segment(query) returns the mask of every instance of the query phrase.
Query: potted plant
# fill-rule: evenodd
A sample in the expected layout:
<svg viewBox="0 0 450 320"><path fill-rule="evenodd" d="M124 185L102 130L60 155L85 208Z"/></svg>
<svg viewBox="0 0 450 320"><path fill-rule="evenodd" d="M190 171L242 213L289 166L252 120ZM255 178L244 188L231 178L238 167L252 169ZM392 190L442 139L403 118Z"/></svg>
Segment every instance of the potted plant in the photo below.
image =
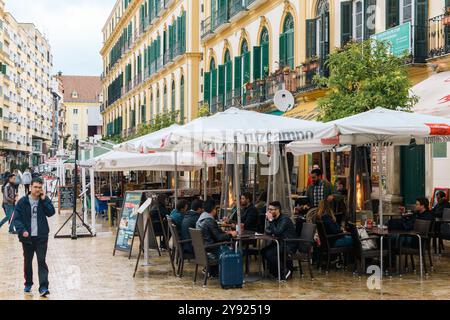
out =
<svg viewBox="0 0 450 320"><path fill-rule="evenodd" d="M286 66L283 68L283 72L285 75L290 73L290 67L289 66Z"/></svg>

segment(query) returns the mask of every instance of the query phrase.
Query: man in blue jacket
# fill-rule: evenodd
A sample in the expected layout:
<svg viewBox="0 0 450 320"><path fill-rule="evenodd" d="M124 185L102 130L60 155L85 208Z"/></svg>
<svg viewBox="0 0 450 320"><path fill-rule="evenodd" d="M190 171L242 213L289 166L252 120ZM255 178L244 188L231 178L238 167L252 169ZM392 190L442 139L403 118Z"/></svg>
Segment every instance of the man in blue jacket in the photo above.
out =
<svg viewBox="0 0 450 320"><path fill-rule="evenodd" d="M23 197L17 204L15 209L14 222L20 241L22 244L24 256L25 293L30 293L33 283L33 272L32 263L35 252L38 260L38 270L40 286L38 291L43 298L49 294L48 269L46 262L46 258L49 229L47 218L55 215L55 209L50 199L45 194L43 190L43 180L39 178L34 178L31 183L31 191L30 195Z"/></svg>

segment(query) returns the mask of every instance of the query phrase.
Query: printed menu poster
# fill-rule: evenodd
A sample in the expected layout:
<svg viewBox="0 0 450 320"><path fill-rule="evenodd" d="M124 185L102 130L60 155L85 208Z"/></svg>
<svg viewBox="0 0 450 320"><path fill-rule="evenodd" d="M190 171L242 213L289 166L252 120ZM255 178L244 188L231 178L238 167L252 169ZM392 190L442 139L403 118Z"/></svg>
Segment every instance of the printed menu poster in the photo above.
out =
<svg viewBox="0 0 450 320"><path fill-rule="evenodd" d="M132 248L131 244L134 236L136 223L138 218L138 210L140 206L142 197L142 192L127 192L125 198L123 205L122 214L118 230L118 233L116 241L116 249L129 252Z"/></svg>

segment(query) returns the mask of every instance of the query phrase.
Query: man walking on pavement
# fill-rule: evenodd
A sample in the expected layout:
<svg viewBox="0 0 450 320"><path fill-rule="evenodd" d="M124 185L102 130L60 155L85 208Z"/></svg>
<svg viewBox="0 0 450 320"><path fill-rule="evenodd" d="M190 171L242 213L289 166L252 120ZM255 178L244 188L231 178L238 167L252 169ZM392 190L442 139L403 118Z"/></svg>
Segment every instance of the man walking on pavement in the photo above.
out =
<svg viewBox="0 0 450 320"><path fill-rule="evenodd" d="M43 180L39 178L34 178L31 183L31 194L25 196L17 203L15 211L14 222L21 243L23 248L24 260L25 286L24 293L30 293L33 283L33 274L32 263L35 252L38 260L38 270L40 287L39 292L42 297L46 297L49 294L48 269L46 262L46 257L48 241L49 227L47 219L55 214L55 209L51 200L45 194L43 190Z"/></svg>

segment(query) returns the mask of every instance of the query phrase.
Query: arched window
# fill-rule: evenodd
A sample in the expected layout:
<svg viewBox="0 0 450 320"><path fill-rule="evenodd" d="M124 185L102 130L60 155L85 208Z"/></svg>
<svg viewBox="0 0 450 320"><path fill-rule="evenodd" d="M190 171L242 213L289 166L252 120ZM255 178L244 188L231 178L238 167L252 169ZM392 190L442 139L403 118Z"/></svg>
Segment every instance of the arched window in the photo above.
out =
<svg viewBox="0 0 450 320"><path fill-rule="evenodd" d="M318 4L317 8L318 20L318 26L319 34L318 45L319 51L318 49L319 61L319 72L324 75L328 75L328 71L325 65L330 50L329 45L329 37L330 33L329 20L329 5L328 0L321 0Z"/></svg>
<svg viewBox="0 0 450 320"><path fill-rule="evenodd" d="M158 115L160 114L161 103L159 87L156 88L157 92L156 103L155 114Z"/></svg>
<svg viewBox="0 0 450 320"><path fill-rule="evenodd" d="M150 96L150 120L149 118L150 122L151 124L153 120L153 107L154 109L153 100L153 93L151 88L150 91L151 89Z"/></svg>
<svg viewBox="0 0 450 320"><path fill-rule="evenodd" d="M204 72L204 103L208 103L211 114L212 113L216 112L217 104L217 74L216 63L213 57L210 62L209 68L209 72Z"/></svg>
<svg viewBox="0 0 450 320"><path fill-rule="evenodd" d="M183 124L184 124L185 118L185 98L184 77L182 77L180 81L180 123Z"/></svg>
<svg viewBox="0 0 450 320"><path fill-rule="evenodd" d="M146 117L146 97L144 96L143 102L141 106L141 123L144 124L145 124L147 120Z"/></svg>
<svg viewBox="0 0 450 320"><path fill-rule="evenodd" d="M280 36L280 66L288 66L292 69L294 69L294 20L292 14L288 13L285 18L283 25L283 31Z"/></svg>
<svg viewBox="0 0 450 320"><path fill-rule="evenodd" d="M240 56L236 57L235 60L235 97L241 97L242 104L245 104L246 100L244 96L244 88L246 84L250 83L250 67L251 55L249 49L248 43L246 39L244 39L241 44L240 49Z"/></svg>
<svg viewBox="0 0 450 320"><path fill-rule="evenodd" d="M232 105L232 79L233 73L232 75L233 69L232 71L233 65L230 53L228 49L225 51L224 58L224 82L222 85L224 88L224 96L222 102L224 106L224 109L226 109Z"/></svg>
<svg viewBox="0 0 450 320"><path fill-rule="evenodd" d="M171 89L171 111L172 117L175 117L175 82L173 79Z"/></svg>
<svg viewBox="0 0 450 320"><path fill-rule="evenodd" d="M163 114L166 114L168 110L167 99L168 101L167 92L167 88L166 84L164 84L163 99Z"/></svg>
<svg viewBox="0 0 450 320"><path fill-rule="evenodd" d="M269 73L269 44L270 42L269 33L266 27L264 27L261 32L260 37L260 47L254 47L254 80L261 79L265 78Z"/></svg>

